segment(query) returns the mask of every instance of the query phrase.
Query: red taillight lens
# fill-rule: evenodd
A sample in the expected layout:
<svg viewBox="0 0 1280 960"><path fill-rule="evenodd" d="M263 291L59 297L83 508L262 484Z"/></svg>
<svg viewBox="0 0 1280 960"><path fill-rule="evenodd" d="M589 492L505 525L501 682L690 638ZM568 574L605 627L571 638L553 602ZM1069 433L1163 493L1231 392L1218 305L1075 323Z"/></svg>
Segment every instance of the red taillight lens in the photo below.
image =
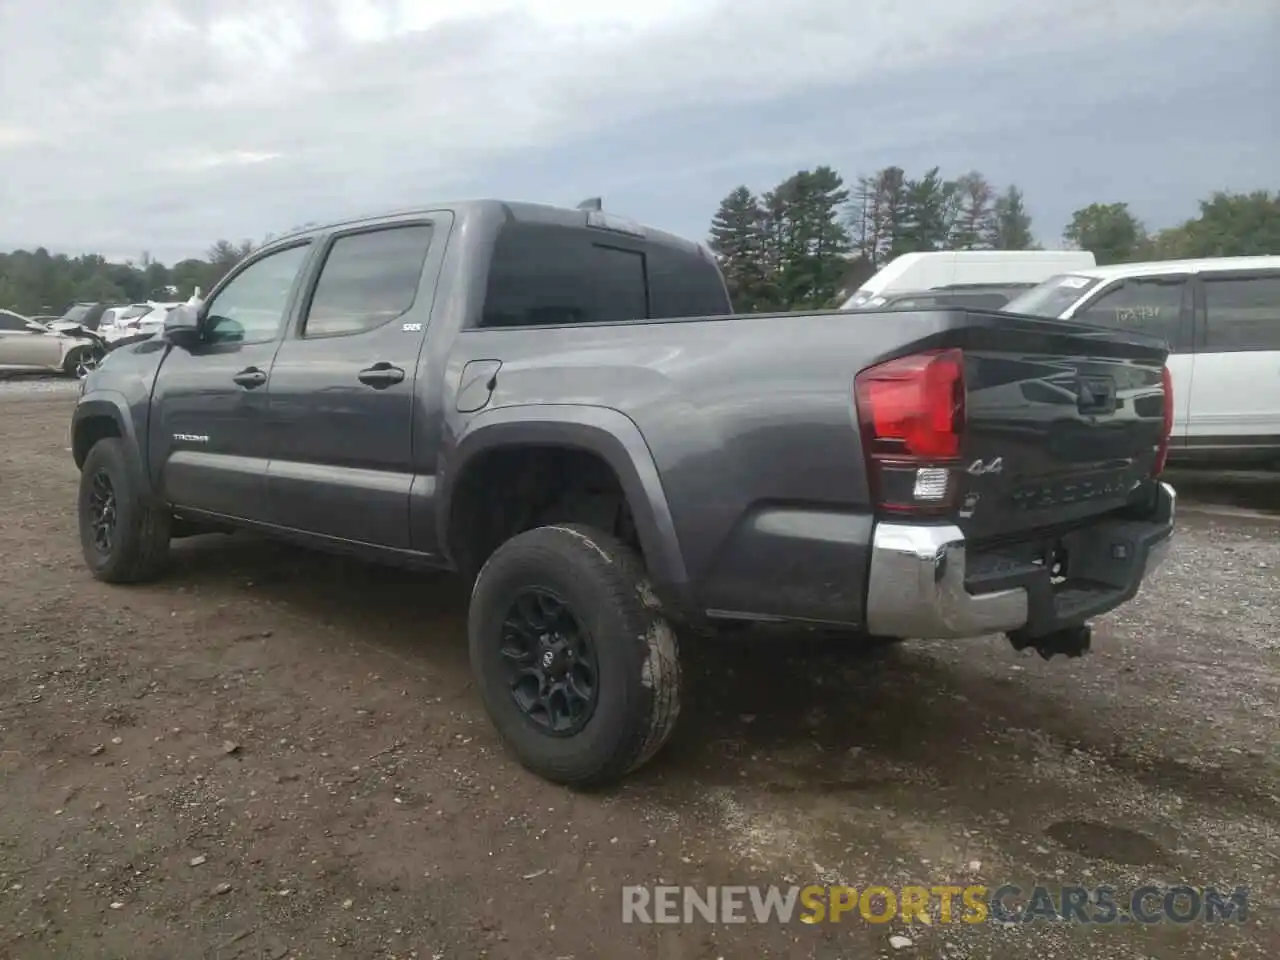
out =
<svg viewBox="0 0 1280 960"><path fill-rule="evenodd" d="M1159 476L1163 471L1167 461L1174 420L1174 397L1171 373L1167 365L1162 369L1163 411L1162 431L1153 468L1153 476Z"/></svg>
<svg viewBox="0 0 1280 960"><path fill-rule="evenodd" d="M878 458L936 461L953 459L959 455L965 415L965 397L963 355L960 350L947 350L902 357L862 371L855 379L857 408L869 454Z"/></svg>
<svg viewBox="0 0 1280 960"><path fill-rule="evenodd" d="M944 512L950 505L955 490L949 467L960 455L965 425L965 400L964 359L961 350L955 349L904 356L862 371L855 378L855 397L872 491L878 508L895 513Z"/></svg>

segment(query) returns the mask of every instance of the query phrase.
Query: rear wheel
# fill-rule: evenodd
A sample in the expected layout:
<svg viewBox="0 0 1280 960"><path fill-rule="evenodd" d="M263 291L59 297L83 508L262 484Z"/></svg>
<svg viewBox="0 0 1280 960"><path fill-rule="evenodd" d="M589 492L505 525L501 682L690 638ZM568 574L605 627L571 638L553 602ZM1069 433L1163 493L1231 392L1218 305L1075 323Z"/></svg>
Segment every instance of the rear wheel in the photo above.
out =
<svg viewBox="0 0 1280 960"><path fill-rule="evenodd" d="M88 453L81 471L78 502L78 521L82 550L86 563L94 577L105 582L124 583L154 579L161 573L168 556L171 516L168 511L149 504L143 496L140 484L120 438L106 438L97 442Z"/></svg>
<svg viewBox="0 0 1280 960"><path fill-rule="evenodd" d="M632 550L611 535L580 525L553 525L524 532L503 544L482 568L473 589L469 621L470 659L485 706L499 733L525 767L550 781L581 786L600 785L620 778L649 760L670 737L680 709L680 672L676 637L653 595L641 562Z"/></svg>

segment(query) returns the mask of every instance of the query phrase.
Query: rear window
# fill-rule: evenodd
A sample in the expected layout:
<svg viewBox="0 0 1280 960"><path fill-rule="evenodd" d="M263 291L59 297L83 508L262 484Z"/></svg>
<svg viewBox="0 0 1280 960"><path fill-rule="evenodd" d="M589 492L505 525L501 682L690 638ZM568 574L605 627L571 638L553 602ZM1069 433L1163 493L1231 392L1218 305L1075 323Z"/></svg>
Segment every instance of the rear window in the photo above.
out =
<svg viewBox="0 0 1280 960"><path fill-rule="evenodd" d="M627 236L588 229L545 224L513 223L504 227L495 242L480 326L497 327L591 323L725 314L731 312L725 287L714 264L693 253Z"/></svg>
<svg viewBox="0 0 1280 960"><path fill-rule="evenodd" d="M1096 278L1080 275L1064 274L1051 277L1042 283L1009 301L1003 308L1007 312L1055 319L1060 317L1085 294L1096 287L1101 281Z"/></svg>
<svg viewBox="0 0 1280 960"><path fill-rule="evenodd" d="M1211 274L1204 275L1206 322L1206 351L1220 351L1253 350L1272 351L1280 350L1280 273L1251 276L1215 277Z"/></svg>

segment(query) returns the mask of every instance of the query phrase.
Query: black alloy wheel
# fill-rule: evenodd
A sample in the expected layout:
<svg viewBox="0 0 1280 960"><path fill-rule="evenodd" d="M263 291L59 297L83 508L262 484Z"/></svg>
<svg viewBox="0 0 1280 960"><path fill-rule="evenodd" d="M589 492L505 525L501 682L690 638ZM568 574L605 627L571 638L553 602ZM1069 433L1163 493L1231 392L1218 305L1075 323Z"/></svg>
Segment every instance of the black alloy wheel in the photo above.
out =
<svg viewBox="0 0 1280 960"><path fill-rule="evenodd" d="M501 643L503 660L511 695L520 711L543 733L562 737L573 736L582 730L594 714L599 694L599 672L594 642L565 602L552 591L541 587L530 587L519 593L503 621Z"/></svg>
<svg viewBox="0 0 1280 960"><path fill-rule="evenodd" d="M115 544L118 519L116 493L110 477L106 470L100 469L92 475L88 502L89 518L93 548L104 557L109 556Z"/></svg>

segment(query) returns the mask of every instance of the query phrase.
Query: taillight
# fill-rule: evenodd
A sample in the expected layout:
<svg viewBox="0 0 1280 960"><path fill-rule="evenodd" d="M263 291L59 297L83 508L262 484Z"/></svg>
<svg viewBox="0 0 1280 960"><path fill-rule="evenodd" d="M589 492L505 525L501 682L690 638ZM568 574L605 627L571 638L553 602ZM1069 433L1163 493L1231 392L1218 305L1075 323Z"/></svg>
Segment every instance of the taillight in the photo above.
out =
<svg viewBox="0 0 1280 960"><path fill-rule="evenodd" d="M859 372L855 379L855 398L872 486L879 507L887 511L926 512L949 507L953 490L950 466L959 458L965 426L964 356L958 348L917 354L892 360Z"/></svg>
<svg viewBox="0 0 1280 960"><path fill-rule="evenodd" d="M1174 420L1174 399L1172 377L1169 369L1166 365L1162 370L1163 408L1162 431L1153 468L1153 476L1159 477L1164 469L1167 461Z"/></svg>

